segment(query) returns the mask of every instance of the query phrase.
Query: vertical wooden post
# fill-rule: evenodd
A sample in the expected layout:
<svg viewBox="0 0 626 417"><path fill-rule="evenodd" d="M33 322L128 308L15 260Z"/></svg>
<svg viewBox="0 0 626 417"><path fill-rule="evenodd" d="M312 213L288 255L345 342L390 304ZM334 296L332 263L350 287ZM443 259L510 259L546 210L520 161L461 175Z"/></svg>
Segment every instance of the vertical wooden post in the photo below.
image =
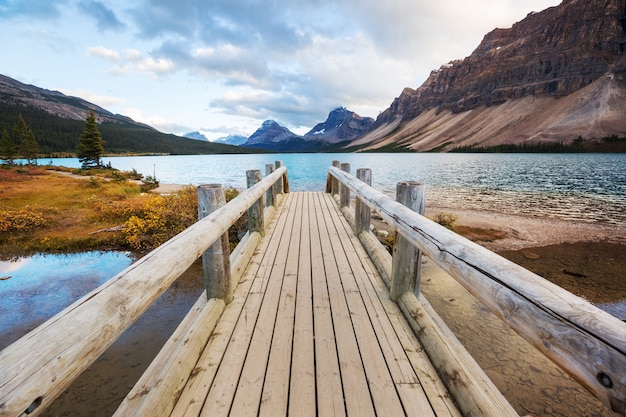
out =
<svg viewBox="0 0 626 417"><path fill-rule="evenodd" d="M331 196L333 196L339 193L339 189L338 185L339 183L337 179L333 177L331 177ZM341 164L342 163L338 160L333 160L332 162L332 166L338 168L340 168Z"/></svg>
<svg viewBox="0 0 626 417"><path fill-rule="evenodd" d="M202 255L205 285L208 299L215 298L223 299L225 303L231 303L234 291L230 276L230 251L228 233L226 233L217 241ZM198 211L199 219L202 219L221 207L226 203L224 188L218 184L207 184L198 186Z"/></svg>
<svg viewBox="0 0 626 417"><path fill-rule="evenodd" d="M419 291L421 268L421 252L414 246L406 240L400 234L396 232L393 250L392 267L392 274L390 288L390 298L396 302L401 295L406 292L412 292L418 295ZM401 182L397 184L396 193L396 200L416 212L423 215L425 211L425 188L423 183L419 182Z"/></svg>
<svg viewBox="0 0 626 417"><path fill-rule="evenodd" d="M345 207L349 207L350 203L350 191L348 187L342 184L341 184L339 188L340 194L340 206L341 208ZM345 172L350 173L350 164L348 163L341 163L341 170Z"/></svg>
<svg viewBox="0 0 626 417"><path fill-rule="evenodd" d="M272 186L267 190L266 195L266 203L269 208L270 205L275 207L277 202L276 201L276 190L274 186ZM274 172L275 168L273 164L266 164L266 176L268 176Z"/></svg>
<svg viewBox="0 0 626 417"><path fill-rule="evenodd" d="M263 236L265 235L264 216L264 212L263 197L262 197L248 209L248 229L250 233L259 232ZM247 188L249 188L261 181L262 175L260 170L246 170Z"/></svg>
<svg viewBox="0 0 626 417"><path fill-rule="evenodd" d="M281 178L276 182L275 186L276 190L276 194L283 194L284 192L283 178L281 175ZM275 162L275 169L277 169L283 166L283 162L278 160L276 161Z"/></svg>
<svg viewBox="0 0 626 417"><path fill-rule="evenodd" d="M367 205L363 203L361 198L357 195L356 199L355 208L355 234L358 236L361 232L365 231L369 231L370 227L370 223L371 211ZM372 176L371 169L367 168L359 168L356 173L357 178L367 184L371 186Z"/></svg>

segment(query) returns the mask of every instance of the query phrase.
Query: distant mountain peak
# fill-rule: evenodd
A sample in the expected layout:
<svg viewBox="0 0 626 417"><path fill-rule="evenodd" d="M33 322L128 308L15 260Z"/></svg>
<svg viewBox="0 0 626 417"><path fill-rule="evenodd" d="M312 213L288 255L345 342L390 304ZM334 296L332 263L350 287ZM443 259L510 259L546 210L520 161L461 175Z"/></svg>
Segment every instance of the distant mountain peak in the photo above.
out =
<svg viewBox="0 0 626 417"><path fill-rule="evenodd" d="M215 140L214 139L214 143L220 143L232 145L237 146L243 145L248 139L246 136L231 134L226 137L219 138Z"/></svg>
<svg viewBox="0 0 626 417"><path fill-rule="evenodd" d="M374 122L373 118L364 118L344 107L337 107L330 112L325 122L317 124L316 126L303 136L307 140L316 140L321 141L327 144L334 144L342 142L351 141L365 132L371 127Z"/></svg>
<svg viewBox="0 0 626 417"><path fill-rule="evenodd" d="M287 128L281 125L277 122L273 120L265 120L262 124L247 140L244 145L247 147L253 147L271 149L276 149L276 146L282 142L291 141L295 139L300 139L300 136L292 132Z"/></svg>
<svg viewBox="0 0 626 417"><path fill-rule="evenodd" d="M185 133L183 136L183 137L196 140L208 141L208 140L205 135L202 134L198 131L192 131L194 132Z"/></svg>

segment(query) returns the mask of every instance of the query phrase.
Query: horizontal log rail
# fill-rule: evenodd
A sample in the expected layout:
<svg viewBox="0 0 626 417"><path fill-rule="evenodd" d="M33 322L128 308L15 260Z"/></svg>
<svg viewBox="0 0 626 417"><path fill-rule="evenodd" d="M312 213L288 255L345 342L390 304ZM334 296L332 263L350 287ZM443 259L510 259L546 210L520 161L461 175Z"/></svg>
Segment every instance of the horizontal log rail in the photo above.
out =
<svg viewBox="0 0 626 417"><path fill-rule="evenodd" d="M157 248L26 335L0 352L0 416L38 415L111 345L116 339L138 319L167 288L216 242L220 239L237 220L254 206L259 206L268 190L288 191L287 168L281 165L269 175L253 185L227 204L216 209L195 224ZM260 230L250 232L247 242L258 243ZM238 275L243 268L236 259L231 266L232 274ZM254 251L249 248L236 251L250 254Z"/></svg>
<svg viewBox="0 0 626 417"><path fill-rule="evenodd" d="M346 198L345 193L354 192L359 202L376 211L405 239L430 258L508 325L613 410L621 414L626 414L626 324L575 295L510 261L420 215L341 169L335 163L330 168L326 191L339 192L341 205L345 205ZM406 294L400 296L403 306L407 305ZM387 265L385 275L392 275Z"/></svg>

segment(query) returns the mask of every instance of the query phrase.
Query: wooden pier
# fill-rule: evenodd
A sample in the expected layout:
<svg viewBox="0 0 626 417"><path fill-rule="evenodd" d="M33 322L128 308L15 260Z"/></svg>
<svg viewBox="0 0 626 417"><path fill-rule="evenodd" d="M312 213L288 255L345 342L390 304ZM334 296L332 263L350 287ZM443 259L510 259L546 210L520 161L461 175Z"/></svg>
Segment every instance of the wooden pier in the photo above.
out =
<svg viewBox="0 0 626 417"><path fill-rule="evenodd" d="M198 257L203 256L207 288L118 409L114 416L517 416L516 412L419 293L421 255L430 257L512 327L615 411L626 415L626 325L558 287L423 218L423 187L415 182L398 184L398 203L370 188L370 170L359 170L354 178L346 165L329 168L327 192L288 192L287 169L279 164L268 167L263 181L259 171L247 171L249 189L225 206L219 186L199 187L200 221L1 352L0 353L0 416L38 415L172 284ZM397 231L393 257L382 248L369 231L370 211L378 211ZM230 255L226 230L247 211L250 232ZM356 198L356 210L350 209L350 191Z"/></svg>

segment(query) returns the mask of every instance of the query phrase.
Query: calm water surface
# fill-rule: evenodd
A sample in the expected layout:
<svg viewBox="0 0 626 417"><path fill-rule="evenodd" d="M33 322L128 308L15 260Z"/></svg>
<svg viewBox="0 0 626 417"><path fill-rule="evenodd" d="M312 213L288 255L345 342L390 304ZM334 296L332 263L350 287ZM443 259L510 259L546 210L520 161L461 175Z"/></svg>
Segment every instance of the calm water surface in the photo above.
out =
<svg viewBox="0 0 626 417"><path fill-rule="evenodd" d="M287 165L291 189L295 191L324 190L328 166L336 159L350 163L352 173L358 168L372 168L373 187L393 196L396 182L408 180L423 181L427 186L427 204L442 207L500 211L505 213L619 224L626 223L626 155L622 154L280 154L276 155L228 155L125 157L104 158L104 162L122 170L136 170L144 175L154 175L163 183L191 184L218 183L228 187L246 188L245 171L251 169L265 170L265 165L281 159ZM52 164L76 167L80 165L77 159L52 159Z"/></svg>
<svg viewBox="0 0 626 417"><path fill-rule="evenodd" d="M86 252L72 255L41 255L9 261L0 261L0 329L0 350L8 345L90 291L96 288L130 265L132 261L129 254L121 252Z"/></svg>

